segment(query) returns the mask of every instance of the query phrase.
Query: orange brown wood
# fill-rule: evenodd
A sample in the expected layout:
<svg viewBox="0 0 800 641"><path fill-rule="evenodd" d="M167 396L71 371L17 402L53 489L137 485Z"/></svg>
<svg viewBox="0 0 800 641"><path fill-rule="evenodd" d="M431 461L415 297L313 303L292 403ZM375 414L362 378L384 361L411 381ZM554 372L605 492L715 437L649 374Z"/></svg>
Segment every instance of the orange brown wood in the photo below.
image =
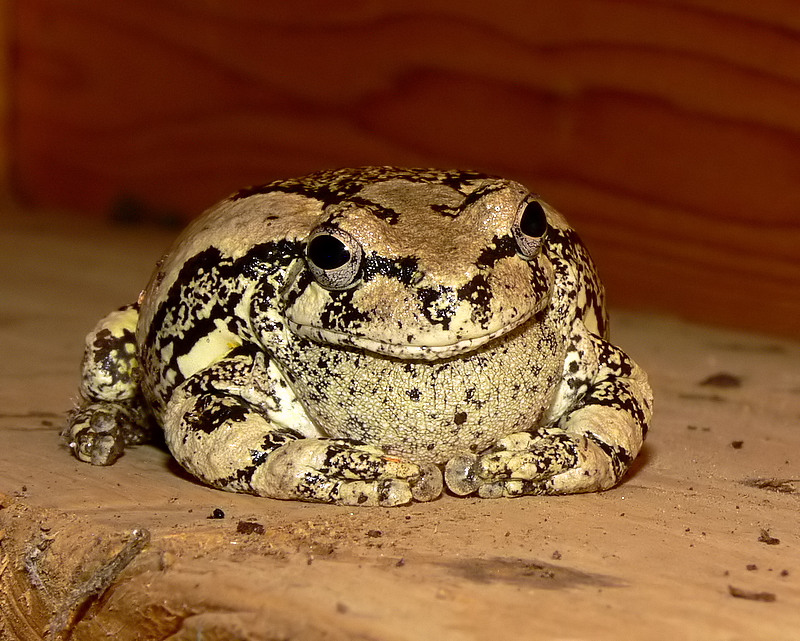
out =
<svg viewBox="0 0 800 641"><path fill-rule="evenodd" d="M168 0L113 3L102 0L15 0L10 13L14 47L11 150L16 192L29 204L103 214L123 202L150 216L193 215L237 187L327 167L374 163L470 167L516 177L543 194L569 217L591 246L615 304L665 311L705 321L800 336L800 8L788 1L701 0L621 2L617 0L481 1L334 2L281 3Z"/></svg>

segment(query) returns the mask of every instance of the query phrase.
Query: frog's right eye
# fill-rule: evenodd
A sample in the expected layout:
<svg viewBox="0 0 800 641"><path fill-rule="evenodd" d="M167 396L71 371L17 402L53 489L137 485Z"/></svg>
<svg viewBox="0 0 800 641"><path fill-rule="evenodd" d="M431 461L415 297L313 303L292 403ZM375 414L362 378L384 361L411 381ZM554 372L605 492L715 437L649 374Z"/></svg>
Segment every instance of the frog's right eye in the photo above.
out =
<svg viewBox="0 0 800 641"><path fill-rule="evenodd" d="M305 255L308 266L317 282L324 288L334 290L346 289L356 284L359 279L363 252L361 246L351 235L344 231L333 227L323 227L312 233L307 242Z"/></svg>
<svg viewBox="0 0 800 641"><path fill-rule="evenodd" d="M513 236L516 242L519 255L526 260L531 260L538 256L542 248L548 227L546 211L540 202L532 198L521 205L512 229Z"/></svg>

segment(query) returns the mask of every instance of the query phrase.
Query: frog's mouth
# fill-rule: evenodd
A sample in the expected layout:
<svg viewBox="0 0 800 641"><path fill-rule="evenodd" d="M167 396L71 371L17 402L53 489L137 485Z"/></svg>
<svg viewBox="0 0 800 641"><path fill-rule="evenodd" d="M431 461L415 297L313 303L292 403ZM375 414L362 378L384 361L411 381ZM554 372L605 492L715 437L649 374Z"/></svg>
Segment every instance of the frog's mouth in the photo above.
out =
<svg viewBox="0 0 800 641"><path fill-rule="evenodd" d="M288 327L293 334L320 343L355 348L386 356L409 360L439 360L459 356L473 352L487 344L506 335L530 320L537 310L531 310L518 316L501 328L478 335L460 338L448 343L434 342L425 343L424 338L402 342L378 339L362 335L304 325L288 320ZM408 338L416 339L412 333Z"/></svg>

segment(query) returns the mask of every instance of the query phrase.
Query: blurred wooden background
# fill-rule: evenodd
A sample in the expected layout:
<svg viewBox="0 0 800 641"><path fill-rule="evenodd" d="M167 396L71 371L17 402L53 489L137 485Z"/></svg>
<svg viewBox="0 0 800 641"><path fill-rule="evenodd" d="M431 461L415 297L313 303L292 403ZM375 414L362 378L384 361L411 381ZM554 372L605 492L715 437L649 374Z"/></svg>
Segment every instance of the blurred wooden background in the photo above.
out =
<svg viewBox="0 0 800 641"><path fill-rule="evenodd" d="M787 0L544 0L307 1L215 0L5 0L0 25L4 40L0 176L14 197L25 206L104 216L121 209L151 218L190 217L238 187L327 167L367 164L431 165L475 168L520 179L563 211L585 238L599 264L614 305L673 313L703 321L800 337L800 4Z"/></svg>

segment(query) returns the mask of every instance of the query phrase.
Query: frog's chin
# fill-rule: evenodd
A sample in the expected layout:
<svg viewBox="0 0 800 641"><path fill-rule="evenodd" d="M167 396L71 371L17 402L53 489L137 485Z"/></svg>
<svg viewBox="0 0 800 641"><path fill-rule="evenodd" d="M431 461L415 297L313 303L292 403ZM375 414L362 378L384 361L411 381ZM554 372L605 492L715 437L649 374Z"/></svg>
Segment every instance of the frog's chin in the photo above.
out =
<svg viewBox="0 0 800 641"><path fill-rule="evenodd" d="M410 360L439 360L468 354L509 333L532 318L534 312L530 312L514 319L503 327L493 331L443 344L424 344L400 343L388 341L295 323L290 320L288 324L291 333L318 343L356 348L385 356Z"/></svg>

